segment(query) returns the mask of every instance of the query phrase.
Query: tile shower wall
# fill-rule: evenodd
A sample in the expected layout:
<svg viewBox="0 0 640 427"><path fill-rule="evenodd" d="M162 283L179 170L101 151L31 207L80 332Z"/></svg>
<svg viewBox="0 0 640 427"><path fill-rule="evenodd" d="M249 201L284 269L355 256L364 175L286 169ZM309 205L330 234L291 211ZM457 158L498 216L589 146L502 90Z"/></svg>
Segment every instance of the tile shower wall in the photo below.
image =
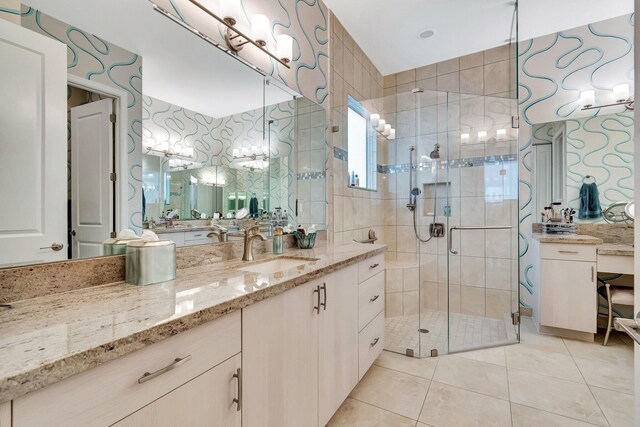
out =
<svg viewBox="0 0 640 427"><path fill-rule="evenodd" d="M596 103L611 103L613 86L622 83L629 83L633 94L634 80L634 51L633 46L634 24L634 13L611 19L521 42L519 50L520 148L520 217L521 226L520 243L521 267L520 279L521 289L521 305L530 306L539 284L533 282L530 273L533 266L529 248L531 224L535 221L535 207L532 202L532 185L531 166L533 125L542 123L619 113L623 109L613 108L582 111L579 101L581 91L591 89L596 90Z"/></svg>
<svg viewBox="0 0 640 427"><path fill-rule="evenodd" d="M141 164L142 154L141 133L142 59L139 55L125 50L93 35L48 16L30 7L23 6L20 14L22 26L66 44L68 48L68 70L70 74L110 86L128 92L128 149L127 154L129 171L125 171L129 185L128 204L129 227L140 232L142 225ZM16 16L16 11L0 8L0 15Z"/></svg>
<svg viewBox="0 0 640 427"><path fill-rule="evenodd" d="M417 145L417 158L428 155L437 143L441 144L441 161L437 163L427 159L418 173L418 184L425 198L418 205L418 223L421 236L428 236L428 224L432 220L434 189L438 191L438 222L447 222L442 215L448 185L452 212L448 226L495 225L517 225L517 154L516 133L511 130L511 117L516 107L515 101L508 98L515 94L513 78L514 72L513 51L505 46L384 77L384 114L397 129L397 139L386 146L386 165L393 165L383 177L384 237L390 248L387 256L393 269L387 281L387 313L391 315L415 315L420 307L425 309L446 310L449 302L451 312L499 318L510 312L517 294L510 285L517 280L517 231L502 230L455 232L453 246L461 255L451 257L447 266L447 238L436 238L418 247L414 233L412 213L405 207L409 200L409 147ZM506 129L506 141L496 141L496 129ZM487 143L479 143L477 135L481 131L487 132ZM462 133L469 134L469 143L460 144ZM425 93L416 95L410 92L415 88L425 89ZM418 267L422 287L418 294ZM447 272L452 286L447 288ZM445 168L448 157L448 175Z"/></svg>
<svg viewBox="0 0 640 427"><path fill-rule="evenodd" d="M329 178L328 182L329 194L329 223L335 244L348 243L355 239L365 239L370 228L375 230L381 241L387 243L383 231L383 212L381 192L382 176L378 174L378 191L370 191L348 187L346 150L347 146L345 134L347 97L350 96L359 101L382 97L382 76L335 16L331 13L330 47L331 51L330 102L331 108L330 129L335 126L339 128L338 132L330 133L329 160ZM383 143L379 143L378 150L379 154Z"/></svg>

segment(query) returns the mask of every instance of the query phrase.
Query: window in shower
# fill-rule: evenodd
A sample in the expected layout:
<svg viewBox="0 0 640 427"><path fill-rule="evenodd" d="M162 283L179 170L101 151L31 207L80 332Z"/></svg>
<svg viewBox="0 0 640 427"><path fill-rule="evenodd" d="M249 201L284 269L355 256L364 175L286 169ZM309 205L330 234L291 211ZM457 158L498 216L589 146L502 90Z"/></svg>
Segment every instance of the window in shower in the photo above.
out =
<svg viewBox="0 0 640 427"><path fill-rule="evenodd" d="M377 170L376 157L376 142L375 131L371 125L370 114L364 106L351 97L348 97L347 118L347 137L349 186L363 188L372 190L376 190L376 174Z"/></svg>

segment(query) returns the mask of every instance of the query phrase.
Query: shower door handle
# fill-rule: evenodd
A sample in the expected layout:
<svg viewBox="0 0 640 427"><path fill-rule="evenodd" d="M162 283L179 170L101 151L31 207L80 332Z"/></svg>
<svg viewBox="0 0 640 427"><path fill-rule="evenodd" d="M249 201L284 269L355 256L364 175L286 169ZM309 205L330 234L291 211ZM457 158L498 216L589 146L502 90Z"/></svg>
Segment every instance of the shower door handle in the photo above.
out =
<svg viewBox="0 0 640 427"><path fill-rule="evenodd" d="M459 253L453 250L452 246L453 242L452 233L455 230L462 230L460 231L469 230L496 230L511 229L514 227L504 225L506 226L459 226L461 227L455 226L450 228L448 236L448 249L451 254L456 255Z"/></svg>

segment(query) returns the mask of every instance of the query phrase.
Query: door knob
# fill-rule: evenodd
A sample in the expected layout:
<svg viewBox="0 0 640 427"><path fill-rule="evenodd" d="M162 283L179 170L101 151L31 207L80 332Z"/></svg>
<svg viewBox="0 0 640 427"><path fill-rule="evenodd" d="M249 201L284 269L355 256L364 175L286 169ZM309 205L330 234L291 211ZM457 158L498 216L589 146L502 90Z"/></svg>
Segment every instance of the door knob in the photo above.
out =
<svg viewBox="0 0 640 427"><path fill-rule="evenodd" d="M64 245L60 243L53 243L51 246L47 247L42 247L40 248L41 250L46 249L50 249L54 251L59 251L63 249L64 247Z"/></svg>

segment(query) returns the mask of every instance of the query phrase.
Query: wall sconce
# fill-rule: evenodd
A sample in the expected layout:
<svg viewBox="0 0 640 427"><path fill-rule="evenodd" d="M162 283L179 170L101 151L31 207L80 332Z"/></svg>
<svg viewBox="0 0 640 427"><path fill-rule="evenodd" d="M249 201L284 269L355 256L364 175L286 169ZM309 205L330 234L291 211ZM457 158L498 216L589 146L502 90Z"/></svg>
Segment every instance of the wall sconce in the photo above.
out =
<svg viewBox="0 0 640 427"><path fill-rule="evenodd" d="M588 90L581 92L581 97L580 101L583 106L582 110L590 110L618 106L624 106L626 110L634 111L634 102L630 97L630 88L628 83L625 83L614 86L613 90L613 98L615 102L609 104L599 105L595 105L595 90Z"/></svg>
<svg viewBox="0 0 640 427"><path fill-rule="evenodd" d="M470 135L468 133L464 133L462 134L461 135L461 144L467 144L469 143Z"/></svg>
<svg viewBox="0 0 640 427"><path fill-rule="evenodd" d="M506 138L506 129L498 129L496 133L496 139L499 141L504 141Z"/></svg>
<svg viewBox="0 0 640 427"><path fill-rule="evenodd" d="M487 136L487 132L485 131L481 131L477 133L478 143L486 143Z"/></svg>
<svg viewBox="0 0 640 427"><path fill-rule="evenodd" d="M276 54L269 51L267 44L270 34L269 18L261 13L251 16L251 38L236 26L243 13L240 0L220 0L220 10L219 15L210 10L197 0L189 0L189 2L226 27L225 40L228 48L227 53L237 53L250 43L288 69L293 56L293 39L287 35L281 35L276 38ZM158 12L215 46L222 47L208 36L157 5L152 1L153 7Z"/></svg>

